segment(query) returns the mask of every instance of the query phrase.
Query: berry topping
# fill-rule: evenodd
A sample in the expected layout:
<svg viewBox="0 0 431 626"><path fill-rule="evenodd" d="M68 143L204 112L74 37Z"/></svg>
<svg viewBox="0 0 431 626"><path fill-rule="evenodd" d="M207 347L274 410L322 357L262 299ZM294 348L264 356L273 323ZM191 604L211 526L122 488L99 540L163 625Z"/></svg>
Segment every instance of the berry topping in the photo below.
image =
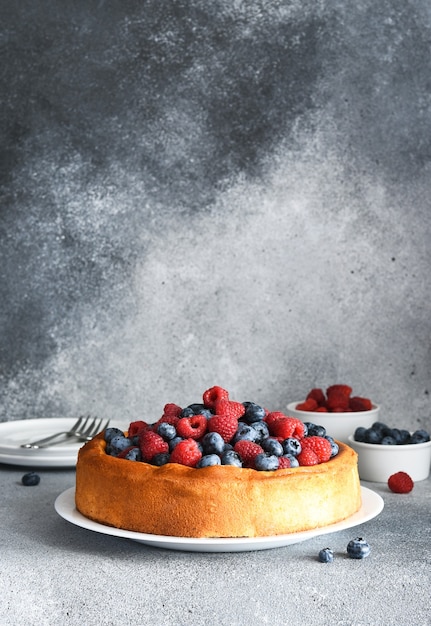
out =
<svg viewBox="0 0 431 626"><path fill-rule="evenodd" d="M333 562L334 558L333 550L329 548L325 548L321 550L320 549L318 556L319 561L323 563L329 563Z"/></svg>
<svg viewBox="0 0 431 626"><path fill-rule="evenodd" d="M235 434L237 430L238 426L238 422L236 418L230 415L215 415L207 421L207 427L209 432L216 432L220 434L225 442L229 442Z"/></svg>
<svg viewBox="0 0 431 626"><path fill-rule="evenodd" d="M179 419L176 426L176 430L178 435L184 438L200 439L206 433L207 427L207 419L202 415L193 415L190 417L184 417Z"/></svg>
<svg viewBox="0 0 431 626"><path fill-rule="evenodd" d="M234 451L238 453L242 460L244 466L249 468L253 468L255 459L259 454L264 453L263 448L259 444L249 441L241 440L234 444Z"/></svg>
<svg viewBox="0 0 431 626"><path fill-rule="evenodd" d="M284 455L280 457L279 458L279 469L286 469L292 467L291 459L288 456Z"/></svg>
<svg viewBox="0 0 431 626"><path fill-rule="evenodd" d="M198 443L194 439L188 438L190 439L184 439L178 443L172 451L170 458L170 462L192 467L196 467L202 456Z"/></svg>
<svg viewBox="0 0 431 626"><path fill-rule="evenodd" d="M362 538L355 538L348 543L347 548L347 552L350 558L358 559L362 559L366 557L370 554L370 547L366 540Z"/></svg>
<svg viewBox="0 0 431 626"><path fill-rule="evenodd" d="M131 422L128 429L128 437L131 438L137 435L142 431L149 428L149 425L145 422L141 420Z"/></svg>
<svg viewBox="0 0 431 626"><path fill-rule="evenodd" d="M310 449L314 451L317 456L320 463L326 462L331 458L332 452L332 448L331 443L327 439L323 437L314 436L310 436L302 439L302 450Z"/></svg>
<svg viewBox="0 0 431 626"><path fill-rule="evenodd" d="M150 462L156 454L165 453L169 452L169 446L160 435L153 431L149 430L143 432L140 437L139 444L142 456L142 460L146 462Z"/></svg>
<svg viewBox="0 0 431 626"><path fill-rule="evenodd" d="M298 461L300 466L311 466L319 464L319 458L312 448L304 448L304 446L302 450L296 457Z"/></svg>
<svg viewBox="0 0 431 626"><path fill-rule="evenodd" d="M406 473L401 471L390 476L388 480L388 485L391 490L395 493L407 493L411 492L414 486L414 483L410 476Z"/></svg>
<svg viewBox="0 0 431 626"><path fill-rule="evenodd" d="M40 480L40 476L34 472L29 472L25 474L22 477L21 481L24 486L36 486L39 484Z"/></svg>
<svg viewBox="0 0 431 626"><path fill-rule="evenodd" d="M229 400L229 395L228 391L218 386L214 386L203 393L203 402L206 408L214 409L217 401L225 400Z"/></svg>
<svg viewBox="0 0 431 626"><path fill-rule="evenodd" d="M245 408L243 404L238 402L227 400L221 400L215 402L215 410L216 414L221 415L229 416L238 419L243 416L245 412Z"/></svg>

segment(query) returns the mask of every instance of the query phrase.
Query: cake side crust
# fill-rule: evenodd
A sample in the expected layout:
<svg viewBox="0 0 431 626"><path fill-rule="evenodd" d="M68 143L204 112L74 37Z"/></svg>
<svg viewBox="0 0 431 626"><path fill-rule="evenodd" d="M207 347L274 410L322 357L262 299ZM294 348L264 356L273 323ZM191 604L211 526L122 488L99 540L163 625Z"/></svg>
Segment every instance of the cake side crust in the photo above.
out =
<svg viewBox="0 0 431 626"><path fill-rule="evenodd" d="M216 466L197 469L171 463L158 467L146 463L130 461L109 456L105 453L106 442L99 436L83 446L79 452L76 470L76 508L85 516L102 524L144 533L183 537L247 537L268 536L298 532L325 526L343 520L360 509L361 497L356 454L351 448L339 441L339 454L326 463L315 466L284 469L272 472L225 466Z"/></svg>

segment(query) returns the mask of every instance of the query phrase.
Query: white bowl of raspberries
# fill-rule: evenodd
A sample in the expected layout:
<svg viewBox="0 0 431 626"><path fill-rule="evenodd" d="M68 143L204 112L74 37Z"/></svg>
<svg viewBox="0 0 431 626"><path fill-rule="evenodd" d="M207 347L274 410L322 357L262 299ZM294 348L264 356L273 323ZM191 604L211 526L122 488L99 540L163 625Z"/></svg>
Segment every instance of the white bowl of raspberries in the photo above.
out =
<svg viewBox="0 0 431 626"><path fill-rule="evenodd" d="M304 400L300 402L293 402L287 405L287 414L298 418L305 422L317 424L324 427L335 439L348 444L348 439L358 426L371 426L378 418L380 407L372 402L368 398L353 394L352 387L344 384L333 384L325 390L318 388L311 389Z"/></svg>
<svg viewBox="0 0 431 626"><path fill-rule="evenodd" d="M369 427L359 426L348 439L348 444L358 453L358 465L359 475L362 480L373 482L388 482L391 476L401 473L407 474L413 482L424 480L429 477L431 462L431 439L428 431L422 428L413 432L400 428L392 427L377 421Z"/></svg>

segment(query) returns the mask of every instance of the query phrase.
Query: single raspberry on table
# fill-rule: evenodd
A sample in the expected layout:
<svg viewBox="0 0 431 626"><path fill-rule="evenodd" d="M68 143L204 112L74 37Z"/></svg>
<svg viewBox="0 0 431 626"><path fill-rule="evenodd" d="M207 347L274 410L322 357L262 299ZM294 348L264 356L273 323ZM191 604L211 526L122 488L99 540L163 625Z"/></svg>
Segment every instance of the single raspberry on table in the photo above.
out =
<svg viewBox="0 0 431 626"><path fill-rule="evenodd" d="M197 464L202 457L202 454L195 439L188 438L181 441L176 445L171 454L170 458L170 462L192 467L196 467Z"/></svg>
<svg viewBox="0 0 431 626"><path fill-rule="evenodd" d="M301 440L302 449L310 449L314 451L318 458L320 463L328 461L331 457L332 452L332 448L331 444L328 440L323 437L317 436L309 436L311 437L306 437Z"/></svg>
<svg viewBox="0 0 431 626"><path fill-rule="evenodd" d="M259 454L264 453L263 449L259 444L246 440L241 440L234 444L234 451L239 454L243 463L244 467L250 468L254 468L254 463L255 459Z"/></svg>
<svg viewBox="0 0 431 626"><path fill-rule="evenodd" d="M146 430L141 433L139 440L139 445L141 452L142 460L146 462L150 462L156 454L165 453L169 452L169 446L167 442L165 442L161 436L152 430Z"/></svg>
<svg viewBox="0 0 431 626"><path fill-rule="evenodd" d="M245 408L243 404L239 402L227 400L216 400L214 408L217 415L226 415L234 417L238 419L243 416L245 412Z"/></svg>
<svg viewBox="0 0 431 626"><path fill-rule="evenodd" d="M319 464L319 459L316 453L310 448L305 448L301 449L303 450L296 456L300 466L313 466Z"/></svg>
<svg viewBox="0 0 431 626"><path fill-rule="evenodd" d="M181 437L185 439L190 438L198 440L206 433L207 429L207 418L202 415L192 415L194 416L180 418L176 424L176 428L177 434Z"/></svg>
<svg viewBox="0 0 431 626"><path fill-rule="evenodd" d="M406 472L400 471L390 476L388 480L388 485L391 490L396 493L407 493L411 492L414 486L414 482L411 478Z"/></svg>
<svg viewBox="0 0 431 626"><path fill-rule="evenodd" d="M227 415L215 415L208 420L207 421L207 430L210 432L218 432L227 444L232 438L235 434L238 428L238 422L237 418Z"/></svg>
<svg viewBox="0 0 431 626"><path fill-rule="evenodd" d="M226 390L218 386L214 386L206 390L203 394L203 402L206 408L213 409L215 408L215 402L222 400L229 400L229 392Z"/></svg>

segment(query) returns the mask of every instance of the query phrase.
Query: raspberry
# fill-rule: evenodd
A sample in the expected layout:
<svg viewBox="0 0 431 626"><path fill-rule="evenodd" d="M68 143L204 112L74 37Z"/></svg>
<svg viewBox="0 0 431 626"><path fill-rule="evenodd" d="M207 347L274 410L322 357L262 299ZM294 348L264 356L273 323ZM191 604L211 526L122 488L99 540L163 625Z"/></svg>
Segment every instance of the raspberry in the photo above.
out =
<svg viewBox="0 0 431 626"><path fill-rule="evenodd" d="M226 390L218 386L214 386L203 393L203 402L205 406L210 409L215 408L215 402L222 400L229 400L229 392Z"/></svg>
<svg viewBox="0 0 431 626"><path fill-rule="evenodd" d="M176 445L171 454L169 462L184 465L190 467L195 467L202 457L202 454L197 443L194 439L189 438L181 441Z"/></svg>
<svg viewBox="0 0 431 626"><path fill-rule="evenodd" d="M315 400L318 406L324 406L326 402L326 400L325 395L322 389L318 388L313 388L308 394L306 398L306 400L311 399Z"/></svg>
<svg viewBox="0 0 431 626"><path fill-rule="evenodd" d="M242 403L228 400L217 400L215 403L215 413L218 415L226 415L234 417L238 419L243 416L245 412L245 408Z"/></svg>
<svg viewBox="0 0 431 626"><path fill-rule="evenodd" d="M281 437L283 440L292 437L298 438L299 439L303 437L305 430L303 422L297 418L284 416L276 420L269 426L270 434L275 437Z"/></svg>
<svg viewBox="0 0 431 626"><path fill-rule="evenodd" d="M341 384L337 384L331 386L327 388L326 392L327 398L328 398L334 394L336 394L345 398L349 398L352 392L352 388L350 386Z"/></svg>
<svg viewBox="0 0 431 626"><path fill-rule="evenodd" d="M179 406L173 403L169 403L164 406L164 416L174 416L179 417L182 410L183 409Z"/></svg>
<svg viewBox="0 0 431 626"><path fill-rule="evenodd" d="M164 441L162 437L153 431L151 430L146 430L141 433L139 440L139 445L141 452L142 456L142 460L146 462L150 462L155 455L161 453L165 453L169 452L169 448L168 443Z"/></svg>
<svg viewBox="0 0 431 626"><path fill-rule="evenodd" d="M265 420L269 428L271 428L271 425L281 418L285 418L287 416L283 413L278 411L273 411L275 412L270 412L266 415Z"/></svg>
<svg viewBox="0 0 431 626"><path fill-rule="evenodd" d="M139 433L149 428L149 426L146 422L141 420L136 420L138 421L131 422L128 429L128 437L130 438L140 434Z"/></svg>
<svg viewBox="0 0 431 626"><path fill-rule="evenodd" d="M309 411L314 411L318 408L318 404L315 399L311 398L308 398L307 400L303 402L296 405L296 410Z"/></svg>
<svg viewBox="0 0 431 626"><path fill-rule="evenodd" d="M256 457L260 454L265 453L262 447L256 443L250 441L244 440L239 440L234 446L234 451L238 453L242 460L244 467L254 468L254 462Z"/></svg>
<svg viewBox="0 0 431 626"><path fill-rule="evenodd" d="M184 417L179 419L176 426L176 430L178 435L185 439L190 438L197 440L201 438L206 433L207 427L207 419L202 415L194 415L190 417Z"/></svg>
<svg viewBox="0 0 431 626"><path fill-rule="evenodd" d="M391 490L396 493L407 493L411 492L414 486L414 483L410 476L406 473L401 471L390 476L388 480L388 485Z"/></svg>
<svg viewBox="0 0 431 626"><path fill-rule="evenodd" d="M153 432L157 432L158 426L162 423L167 423L173 425L175 428L180 418L174 415L164 414L159 420L152 425Z"/></svg>
<svg viewBox="0 0 431 626"><path fill-rule="evenodd" d="M234 417L227 415L215 415L207 421L207 428L209 432L216 432L220 434L225 442L228 443L236 433L238 426L238 420Z"/></svg>
<svg viewBox="0 0 431 626"><path fill-rule="evenodd" d="M316 453L310 448L305 447L296 457L298 461L300 466L311 466L319 464L319 459Z"/></svg>
<svg viewBox="0 0 431 626"><path fill-rule="evenodd" d="M302 449L310 449L314 451L317 456L320 464L327 461L331 458L332 451L332 447L330 442L326 439L322 437L316 436L309 436L311 437L306 437L301 440Z"/></svg>
<svg viewBox="0 0 431 626"><path fill-rule="evenodd" d="M349 408L353 411L364 411L371 410L372 408L372 402L368 398L356 397L352 397L349 401Z"/></svg>
<svg viewBox="0 0 431 626"><path fill-rule="evenodd" d="M279 469L284 469L289 468L291 467L291 463L289 459L285 456L281 456L280 458L279 456Z"/></svg>
<svg viewBox="0 0 431 626"><path fill-rule="evenodd" d="M327 402L326 404L329 411L336 412L342 412L346 411L349 407L349 397L337 392L333 392L332 394L328 396Z"/></svg>

